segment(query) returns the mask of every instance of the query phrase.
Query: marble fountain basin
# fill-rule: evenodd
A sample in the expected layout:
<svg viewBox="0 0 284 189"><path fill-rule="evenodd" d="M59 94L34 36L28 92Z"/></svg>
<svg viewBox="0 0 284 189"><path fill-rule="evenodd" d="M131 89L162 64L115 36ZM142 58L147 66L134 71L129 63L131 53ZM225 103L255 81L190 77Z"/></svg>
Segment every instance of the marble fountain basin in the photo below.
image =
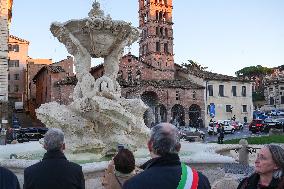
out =
<svg viewBox="0 0 284 189"><path fill-rule="evenodd" d="M17 176L22 187L23 181L23 177L24 169L29 166L39 161L43 156L45 152L40 143L35 141L36 142L31 142L19 144L9 144L4 146L0 146L0 165L9 169L13 171ZM179 155L180 155L181 160L187 164L191 165L198 169L202 169L203 170L209 167L211 168L218 165L226 163L235 163L235 159L231 157L221 155L215 152L219 145L214 144L192 143L182 142L182 147ZM101 179L107 166L109 162L107 158L102 158L92 154L85 153L83 154L66 154L67 158L71 161L77 162L82 166L85 178L86 189L102 188L101 183ZM147 149L139 149L134 153L136 158L136 163L138 166L150 159ZM14 158L16 154L18 159L14 159L10 159L11 153Z"/></svg>

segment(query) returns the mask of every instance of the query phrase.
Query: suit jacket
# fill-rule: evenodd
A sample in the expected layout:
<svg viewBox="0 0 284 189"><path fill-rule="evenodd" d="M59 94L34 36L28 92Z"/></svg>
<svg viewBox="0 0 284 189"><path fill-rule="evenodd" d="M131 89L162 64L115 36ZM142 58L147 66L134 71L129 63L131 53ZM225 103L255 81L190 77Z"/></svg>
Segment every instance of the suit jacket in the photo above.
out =
<svg viewBox="0 0 284 189"><path fill-rule="evenodd" d="M0 167L0 189L20 189L20 186L17 178L15 174L9 170L3 167Z"/></svg>
<svg viewBox="0 0 284 189"><path fill-rule="evenodd" d="M85 189L85 183L83 174L81 166L73 162L69 162L61 151L57 150L58 151L49 151L46 153L41 161L29 167L24 170L24 189Z"/></svg>
<svg viewBox="0 0 284 189"><path fill-rule="evenodd" d="M148 161L141 167L144 171L126 181L123 186L123 189L177 189L181 176L182 170L181 163L177 154L168 154L167 156L155 158ZM210 183L206 177L202 174L198 172L199 180L197 189L211 189Z"/></svg>

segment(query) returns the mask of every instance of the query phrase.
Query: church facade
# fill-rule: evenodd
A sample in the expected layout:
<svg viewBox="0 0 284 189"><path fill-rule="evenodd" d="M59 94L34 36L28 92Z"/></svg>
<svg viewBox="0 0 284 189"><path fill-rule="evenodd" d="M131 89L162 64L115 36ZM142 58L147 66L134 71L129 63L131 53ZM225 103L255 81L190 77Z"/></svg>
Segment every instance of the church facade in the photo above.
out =
<svg viewBox="0 0 284 189"><path fill-rule="evenodd" d="M205 106L204 101L204 87L184 78L178 76L177 69L179 66L174 63L173 43L172 0L139 0L139 27L142 32L139 41L139 58L129 53L122 57L119 67L118 80L122 88L122 96L126 98L141 98L145 104L149 107L144 116L145 124L150 127L160 122L170 122L180 126L189 125L200 127L204 127L205 123L203 122L205 114L204 113ZM101 77L103 73L103 64L92 68L91 73L95 78Z"/></svg>

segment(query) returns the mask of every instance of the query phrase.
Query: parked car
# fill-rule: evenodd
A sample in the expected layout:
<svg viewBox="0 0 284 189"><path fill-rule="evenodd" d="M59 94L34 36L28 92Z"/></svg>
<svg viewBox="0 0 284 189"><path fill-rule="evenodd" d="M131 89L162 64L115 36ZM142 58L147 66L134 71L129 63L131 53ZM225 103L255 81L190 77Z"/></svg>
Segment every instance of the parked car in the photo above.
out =
<svg viewBox="0 0 284 189"><path fill-rule="evenodd" d="M278 111L277 114L279 116L284 116L284 112L282 111Z"/></svg>
<svg viewBox="0 0 284 189"><path fill-rule="evenodd" d="M263 131L268 133L271 128L280 128L278 129L282 128L282 127L281 123L276 119L268 118L264 120L263 123L264 126Z"/></svg>
<svg viewBox="0 0 284 189"><path fill-rule="evenodd" d="M237 121L231 121L231 125L236 129L234 130L242 130L243 128L243 124L241 122Z"/></svg>
<svg viewBox="0 0 284 189"><path fill-rule="evenodd" d="M270 115L273 116L277 116L277 110L271 110Z"/></svg>
<svg viewBox="0 0 284 189"><path fill-rule="evenodd" d="M282 128L284 133L284 118L278 118L274 120L277 121L279 124L279 126L275 128L280 129Z"/></svg>
<svg viewBox="0 0 284 189"><path fill-rule="evenodd" d="M199 139L204 140L205 138L205 133L199 129L191 127L182 127L179 129L180 137L181 139L185 139L187 141L195 141L196 138L201 138Z"/></svg>
<svg viewBox="0 0 284 189"><path fill-rule="evenodd" d="M38 141L39 139L43 138L45 133L47 132L48 128L42 127L30 127L26 128L22 128L18 131L18 135L17 140L20 142L34 141Z"/></svg>
<svg viewBox="0 0 284 189"><path fill-rule="evenodd" d="M252 120L252 121L249 126L249 131L251 131L253 133L260 132L264 130L264 126L263 121L262 119L256 119Z"/></svg>
<svg viewBox="0 0 284 189"><path fill-rule="evenodd" d="M284 116L284 112L279 110L271 110L270 114L272 115L270 116Z"/></svg>
<svg viewBox="0 0 284 189"><path fill-rule="evenodd" d="M223 124L224 128L224 132L227 133L231 133L232 135L235 131L235 126L234 128L231 124L231 120L219 120L218 122L219 124Z"/></svg>
<svg viewBox="0 0 284 189"><path fill-rule="evenodd" d="M219 125L215 120L214 122L210 122L208 126L207 131L209 135L216 134L218 133L217 128L218 130Z"/></svg>

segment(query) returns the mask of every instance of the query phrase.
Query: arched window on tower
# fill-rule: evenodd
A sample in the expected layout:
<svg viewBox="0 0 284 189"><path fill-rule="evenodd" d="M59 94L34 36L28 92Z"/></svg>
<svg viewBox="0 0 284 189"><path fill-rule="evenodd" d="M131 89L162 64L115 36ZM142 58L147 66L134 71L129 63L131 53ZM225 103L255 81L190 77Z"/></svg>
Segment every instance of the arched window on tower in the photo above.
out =
<svg viewBox="0 0 284 189"><path fill-rule="evenodd" d="M156 42L156 52L160 52L160 42Z"/></svg>
<svg viewBox="0 0 284 189"><path fill-rule="evenodd" d="M148 22L147 21L147 15L145 13L143 16L144 23Z"/></svg>
<svg viewBox="0 0 284 189"><path fill-rule="evenodd" d="M156 27L156 36L159 36L159 27Z"/></svg>
<svg viewBox="0 0 284 189"><path fill-rule="evenodd" d="M159 12L160 11L156 10L156 20L159 20Z"/></svg>
<svg viewBox="0 0 284 189"><path fill-rule="evenodd" d="M163 36L164 34L162 26L160 29L160 35Z"/></svg>
<svg viewBox="0 0 284 189"><path fill-rule="evenodd" d="M164 43L164 51L167 55L169 53L168 48L168 43Z"/></svg>
<svg viewBox="0 0 284 189"><path fill-rule="evenodd" d="M168 30L169 29L165 28L165 36L168 37Z"/></svg>
<svg viewBox="0 0 284 189"><path fill-rule="evenodd" d="M149 12L147 10L145 17L146 17L146 21L150 20L149 19Z"/></svg>
<svg viewBox="0 0 284 189"><path fill-rule="evenodd" d="M164 0L164 4L167 5L167 0Z"/></svg>
<svg viewBox="0 0 284 189"><path fill-rule="evenodd" d="M161 12L163 11L159 12L159 20L162 20L163 16L163 12Z"/></svg>
<svg viewBox="0 0 284 189"><path fill-rule="evenodd" d="M167 12L164 12L162 17L164 18L162 18L163 22L167 21L167 14L168 16Z"/></svg>

